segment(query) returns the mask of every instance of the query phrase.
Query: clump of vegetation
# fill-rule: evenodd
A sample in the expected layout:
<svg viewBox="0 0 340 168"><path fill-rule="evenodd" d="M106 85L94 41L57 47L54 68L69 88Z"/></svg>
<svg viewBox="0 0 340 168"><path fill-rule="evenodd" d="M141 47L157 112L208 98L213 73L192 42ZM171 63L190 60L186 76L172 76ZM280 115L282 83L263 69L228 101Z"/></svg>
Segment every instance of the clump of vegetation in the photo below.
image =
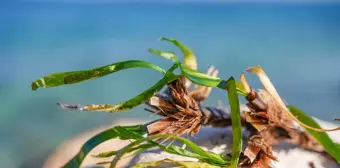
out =
<svg viewBox="0 0 340 168"><path fill-rule="evenodd" d="M122 112L143 104L148 106L147 111L162 116L161 119L143 125L127 126L116 126L98 134L86 142L77 155L63 166L70 168L79 167L87 154L95 147L101 143L114 138L126 140L133 140L130 144L117 151L110 151L96 155L95 157L106 157L115 156L112 162L99 164L110 164L110 167L115 167L118 161L127 153L137 154L152 148L158 148L169 153L197 159L201 162L181 162L167 159L154 162L140 163L133 167L139 167L156 166L163 163L170 163L174 165L185 167L248 167L256 168L261 167L271 167L270 162L280 160L272 154L272 146L284 141L298 145L303 148L328 155L340 163L340 144L333 142L325 132L340 130L340 128L328 129L323 129L309 116L296 107L284 104L269 78L260 66L249 67L245 72L254 73L258 76L264 88L255 90L248 84L244 71L240 77L240 83L231 76L228 80L218 79L218 70L211 66L206 74L197 71L197 62L193 51L175 39L161 38L161 40L172 43L180 49L184 56L184 63L180 61L174 52L149 49L149 52L173 61L173 65L167 70L151 63L139 60L131 60L116 63L88 70L54 73L38 79L32 83L32 91L40 87L46 88L77 83L98 78L123 70L131 68L147 68L155 70L163 74L163 78L150 88L129 100L118 104L82 105L59 104L62 108L75 110L88 111ZM231 157L213 153L204 150L188 139L180 137L185 134L193 135L200 131L201 126L224 127L232 126L233 141ZM230 105L230 113L216 107L203 106L202 102L208 97L212 88L218 88L226 92ZM243 96L246 100L249 111L240 112L239 95ZM242 148L242 127L250 132L245 148ZM165 145L159 141L164 139L178 141L187 147L183 148L172 143ZM175 69L180 69L180 74L173 73ZM164 86L168 86L164 92L160 92ZM193 83L196 87L192 88Z"/></svg>

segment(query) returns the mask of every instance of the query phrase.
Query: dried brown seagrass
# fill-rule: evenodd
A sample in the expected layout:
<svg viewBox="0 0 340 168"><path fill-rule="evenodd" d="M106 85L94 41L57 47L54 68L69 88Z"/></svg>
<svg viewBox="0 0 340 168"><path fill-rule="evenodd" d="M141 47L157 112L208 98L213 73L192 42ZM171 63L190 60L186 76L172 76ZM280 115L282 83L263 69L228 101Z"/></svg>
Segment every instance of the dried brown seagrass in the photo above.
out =
<svg viewBox="0 0 340 168"><path fill-rule="evenodd" d="M147 103L150 107L152 107L157 111L149 110L148 111L164 116L162 119L149 125L148 126L148 131L150 135L157 134L168 134L182 135L188 133L192 135L198 132L200 128L200 124L202 119L202 113L198 104L188 93L188 91L184 85L182 77L168 84L168 88L172 99L157 95L152 97Z"/></svg>
<svg viewBox="0 0 340 168"><path fill-rule="evenodd" d="M275 145L282 141L286 141L298 145L303 148L319 152L323 152L323 148L313 137L292 119L287 117L282 111L276 102L268 92L264 90L260 90L256 93L253 89L251 95L256 95L256 98L252 100L248 98L248 101L247 105L251 112L245 112L246 120L253 125L266 141L270 145Z"/></svg>
<svg viewBox="0 0 340 168"><path fill-rule="evenodd" d="M269 93L265 90L258 90L256 93L252 88L250 94L246 98L248 102L247 105L250 111L243 112L244 119L252 126L247 126L248 130L252 130L254 135L250 136L248 144L243 154L248 157L250 161L248 161L247 167L255 168L260 167L270 167L269 164L270 164L269 160L277 160L272 154L271 147L280 143L281 142L288 142L299 146L302 148L316 152L325 153L324 149L308 132L301 128L301 126L292 119L285 115L283 111L277 103ZM255 143L254 138L258 138Z"/></svg>
<svg viewBox="0 0 340 168"><path fill-rule="evenodd" d="M202 86L199 86L191 92L187 91L190 86L185 78L180 78L168 84L167 90L162 94L158 94L154 96L148 101L147 100L146 104L153 109L146 109L147 111L163 116L163 118L159 120L148 125L148 131L150 135L159 134L169 134L182 135L188 133L192 136L197 133L200 129L201 125L211 125L217 127L231 126L231 120L230 115L221 109L212 107L201 107L201 102L205 100L208 96L210 94L211 88ZM213 66L208 70L207 74L217 78L218 72Z"/></svg>

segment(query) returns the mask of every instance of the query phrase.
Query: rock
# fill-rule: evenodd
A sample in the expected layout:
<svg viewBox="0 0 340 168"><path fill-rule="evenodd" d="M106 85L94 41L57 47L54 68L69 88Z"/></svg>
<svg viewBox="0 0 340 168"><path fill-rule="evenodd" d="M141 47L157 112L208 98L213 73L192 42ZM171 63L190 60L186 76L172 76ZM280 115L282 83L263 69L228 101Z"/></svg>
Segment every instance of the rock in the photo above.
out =
<svg viewBox="0 0 340 168"><path fill-rule="evenodd" d="M275 163L276 168L310 168L309 164L312 161L316 168L340 168L339 164L324 157L317 153L308 151L286 144L274 148L274 153L280 161ZM126 120L122 120L111 125L90 131L84 134L71 139L63 143L48 159L43 166L49 168L58 168L64 164L76 154L80 148L89 138L102 131L115 125L133 125L145 123L147 121ZM216 153L231 153L232 135L231 128L217 128L203 127L200 132L190 139L203 148ZM168 158L180 161L194 161L197 159L187 158L169 154L156 149L147 151L132 158L130 157L124 157L119 163L117 167L129 167L134 164L141 162L154 161ZM104 166L96 166L95 163L102 161L111 161L113 158L105 159L92 158L91 155L111 150L116 150L128 144L130 141L114 140L109 140L95 148L85 159L81 167L92 168L100 168ZM332 128L336 126L335 124L328 123L324 121L316 119L321 126L327 128ZM329 134L332 139L340 143L340 136L339 132L330 132Z"/></svg>

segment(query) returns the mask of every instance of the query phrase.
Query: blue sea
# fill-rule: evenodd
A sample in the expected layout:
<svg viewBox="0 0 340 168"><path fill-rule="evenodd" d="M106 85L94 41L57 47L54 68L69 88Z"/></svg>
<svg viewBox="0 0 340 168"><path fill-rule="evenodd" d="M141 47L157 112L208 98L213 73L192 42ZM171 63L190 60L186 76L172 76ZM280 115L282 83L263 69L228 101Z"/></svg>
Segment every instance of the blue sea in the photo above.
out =
<svg viewBox="0 0 340 168"><path fill-rule="evenodd" d="M163 77L156 72L145 69L132 69L95 80L73 85L47 89L31 90L31 82L47 74L56 72L86 69L125 60L138 59L152 62L166 69L171 66L171 62L146 52L148 48L152 48L177 51L180 56L179 50L170 44L158 40L161 36L176 38L194 50L198 59L200 71L206 71L212 64L219 69L221 78L227 79L231 76L237 78L248 66L261 65L270 77L278 91L287 103L298 106L307 113L325 120L330 120L334 117L340 117L340 3L171 3L167 4L139 3L81 3L77 1L73 3L41 2L16 2L0 3L0 139L0 159L1 167L39 167L48 154L63 141L88 130L125 118L142 118L150 120L155 119L141 107L122 113L88 112L69 111L60 109L55 103L85 104L118 103L137 95ZM216 88L205 104L215 106L220 99L227 107L226 93ZM256 76L249 74L248 79L255 88L262 87Z"/></svg>

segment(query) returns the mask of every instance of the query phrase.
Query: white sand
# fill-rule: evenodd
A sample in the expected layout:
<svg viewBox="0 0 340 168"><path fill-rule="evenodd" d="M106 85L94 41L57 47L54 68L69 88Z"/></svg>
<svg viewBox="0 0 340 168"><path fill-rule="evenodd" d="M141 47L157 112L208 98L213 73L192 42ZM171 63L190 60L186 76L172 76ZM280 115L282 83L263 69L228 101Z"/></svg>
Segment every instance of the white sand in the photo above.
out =
<svg viewBox="0 0 340 168"><path fill-rule="evenodd" d="M275 155L279 160L275 167L278 168L309 168L308 163L312 161L316 168L340 168L340 165L321 156L320 154L293 147L289 145L285 145L273 149ZM232 139L231 128L225 128L221 129L204 127L192 140L202 147L210 151L217 153L231 153L231 145ZM109 125L83 134L65 142L52 154L46 162L44 167L49 168L59 168L76 154L84 142L92 136L104 130L113 126ZM154 150L145 152L133 158L125 158L120 162L118 167L126 167L127 164L134 164L139 162L154 161L169 158L182 161L191 160L196 160L194 159L181 157L176 155L172 155L158 150ZM100 145L91 151L90 155L111 150L116 150L129 143L128 141L114 140L110 140ZM95 163L102 161L109 161L113 158L99 160L88 155L82 165L85 167L98 168L103 166L95 166ZM132 125L144 123L146 121L139 121L123 120L113 124L116 125ZM340 131L336 132L330 132L329 134L332 139L340 143ZM328 128L332 128L338 125L325 122L326 121L317 120L322 127Z"/></svg>

